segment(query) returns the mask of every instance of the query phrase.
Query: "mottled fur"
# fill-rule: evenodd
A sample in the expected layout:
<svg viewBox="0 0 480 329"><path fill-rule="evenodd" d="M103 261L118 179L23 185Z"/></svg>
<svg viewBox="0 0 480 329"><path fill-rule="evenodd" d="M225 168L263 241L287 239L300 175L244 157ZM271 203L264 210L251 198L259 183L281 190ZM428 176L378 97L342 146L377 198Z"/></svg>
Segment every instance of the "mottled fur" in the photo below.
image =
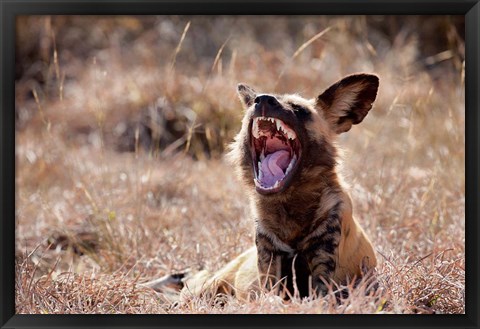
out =
<svg viewBox="0 0 480 329"><path fill-rule="evenodd" d="M229 156L239 172L239 176L250 192L252 216L256 226L255 246L236 258L216 273L200 272L183 281L182 298L194 295L223 293L235 295L240 298L248 298L252 293L262 288L281 290L286 288L290 294L305 296L325 293L328 282L344 283L363 276L365 271L375 267L376 259L371 243L352 215L352 202L344 189L336 169L338 154L334 143L336 135L350 130L352 125L360 123L370 110L375 99L378 87L378 77L367 74L357 74L346 77L334 84L316 98L308 100L296 95L272 95L276 101L275 106L262 109L263 115L274 116L286 121L294 128L302 146L302 155L297 169L287 187L282 192L265 195L255 191L254 176L249 142L252 116L259 110L254 103L258 94L251 88L241 83L238 87L238 93L246 111L241 130L232 145Z"/></svg>

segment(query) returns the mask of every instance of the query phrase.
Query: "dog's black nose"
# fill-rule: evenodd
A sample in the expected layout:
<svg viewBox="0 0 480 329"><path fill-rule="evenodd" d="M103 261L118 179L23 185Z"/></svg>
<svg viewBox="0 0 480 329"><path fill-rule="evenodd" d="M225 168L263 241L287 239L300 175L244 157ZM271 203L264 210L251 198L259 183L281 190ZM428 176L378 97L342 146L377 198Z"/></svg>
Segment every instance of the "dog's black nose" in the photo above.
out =
<svg viewBox="0 0 480 329"><path fill-rule="evenodd" d="M264 106L265 105L274 106L279 104L279 103L275 97L270 95L260 95L256 97L254 101L257 108L260 108Z"/></svg>

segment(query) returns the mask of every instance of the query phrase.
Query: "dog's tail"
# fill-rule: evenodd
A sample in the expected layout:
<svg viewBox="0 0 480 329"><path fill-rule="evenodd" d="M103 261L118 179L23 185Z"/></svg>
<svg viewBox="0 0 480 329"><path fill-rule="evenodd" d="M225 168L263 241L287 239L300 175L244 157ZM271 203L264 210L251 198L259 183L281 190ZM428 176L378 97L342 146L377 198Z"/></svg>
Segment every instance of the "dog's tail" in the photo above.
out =
<svg viewBox="0 0 480 329"><path fill-rule="evenodd" d="M160 293L179 293L184 286L185 285L185 281L190 274L190 270L186 270L178 273L168 274L159 278L142 284L142 286L150 288Z"/></svg>

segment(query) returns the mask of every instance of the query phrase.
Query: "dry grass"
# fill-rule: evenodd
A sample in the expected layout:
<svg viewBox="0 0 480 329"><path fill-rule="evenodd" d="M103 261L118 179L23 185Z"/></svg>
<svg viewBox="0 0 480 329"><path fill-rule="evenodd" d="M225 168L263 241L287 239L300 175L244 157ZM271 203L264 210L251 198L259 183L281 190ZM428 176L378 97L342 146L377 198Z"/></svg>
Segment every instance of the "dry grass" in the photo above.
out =
<svg viewBox="0 0 480 329"><path fill-rule="evenodd" d="M223 17L65 18L30 17L19 20L17 53L23 66L16 83L16 247L16 309L18 313L445 313L465 313L465 134L464 129L463 44L451 20L437 19L446 36L437 53L423 53L434 46L413 32L425 26L417 19L392 33L374 19L313 17ZM215 270L253 243L253 224L248 215L246 195L221 155L238 129L242 115L235 91L236 82L244 81L264 91L293 92L312 98L343 75L359 71L376 72L382 82L374 109L362 124L339 138L338 143L345 151L342 169L354 203L354 212L374 244L379 259L378 274L381 289L365 296L365 285L354 291L348 299L336 304L332 297L287 301L266 293L245 304L228 297L224 307L199 298L186 305L170 307L167 296L160 296L138 284L174 271L204 268ZM150 139L148 127L154 128Z"/></svg>

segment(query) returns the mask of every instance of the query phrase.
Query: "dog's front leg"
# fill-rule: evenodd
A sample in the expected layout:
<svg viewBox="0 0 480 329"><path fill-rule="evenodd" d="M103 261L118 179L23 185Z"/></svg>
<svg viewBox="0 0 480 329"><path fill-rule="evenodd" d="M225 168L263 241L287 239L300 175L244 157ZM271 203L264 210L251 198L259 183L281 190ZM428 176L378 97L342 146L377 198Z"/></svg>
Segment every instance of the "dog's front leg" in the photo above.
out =
<svg viewBox="0 0 480 329"><path fill-rule="evenodd" d="M270 238L266 235L257 231L255 241L256 243L258 260L257 262L261 285L268 290L273 290L271 289L278 288L276 284L281 277L282 259L284 252L277 249L273 244Z"/></svg>
<svg viewBox="0 0 480 329"><path fill-rule="evenodd" d="M316 293L322 295L326 294L328 290L324 282L333 276L337 266L338 256L338 248L340 243L341 233L341 225L339 217L336 211L325 218L317 229L315 235L314 235L304 243L303 252L308 263L312 274L312 287Z"/></svg>

